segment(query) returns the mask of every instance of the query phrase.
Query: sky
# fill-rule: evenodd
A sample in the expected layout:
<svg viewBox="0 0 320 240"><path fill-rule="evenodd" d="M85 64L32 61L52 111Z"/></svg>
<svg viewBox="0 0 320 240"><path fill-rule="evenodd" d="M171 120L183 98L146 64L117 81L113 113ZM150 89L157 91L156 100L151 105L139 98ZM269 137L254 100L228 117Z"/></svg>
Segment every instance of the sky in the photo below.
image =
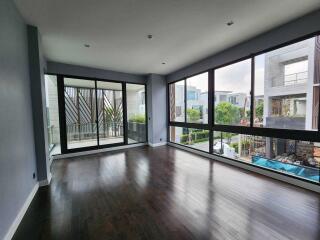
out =
<svg viewBox="0 0 320 240"><path fill-rule="evenodd" d="M249 59L227 66L215 70L215 91L230 91L236 93L245 93L248 95L250 94L251 84L251 59ZM262 54L255 57L255 87L254 91L256 96L260 95L264 95L265 54ZM207 78L208 80L208 73L206 72L187 79L187 86L193 86L199 89L203 92L208 92ZM308 60L300 62L289 64L285 66L285 74L288 75L296 73L308 71ZM183 81L180 82L183 84Z"/></svg>
<svg viewBox="0 0 320 240"><path fill-rule="evenodd" d="M215 70L215 91L231 91L237 93L243 93L250 94L251 82L251 60L249 59L224 67ZM265 58L265 54L262 54L255 57L255 96L264 95L264 86ZM188 79L188 86L192 85L199 89L203 92L207 92L207 83L206 81L208 76L207 72L202 74L198 75ZM302 72L308 71L308 60L300 62L291 64L286 66L285 71L286 75Z"/></svg>
<svg viewBox="0 0 320 240"><path fill-rule="evenodd" d="M224 67L215 70L215 90L218 91L231 91L237 93L244 93L248 94L250 93L251 83L251 60L249 59Z"/></svg>
<svg viewBox="0 0 320 240"><path fill-rule="evenodd" d="M199 89L201 89L201 92L207 92L208 90L208 72L207 72L200 74L190 78L187 78L187 86L193 86Z"/></svg>
<svg viewBox="0 0 320 240"><path fill-rule="evenodd" d="M218 91L231 91L239 93L242 92L249 94L251 85L251 60L246 60L241 62L215 70L215 89ZM255 89L256 95L263 95L264 87L264 55L259 55L261 56L256 57L256 80ZM201 92L208 92L207 78L208 80L208 73L206 72L187 79L187 86L193 86L201 90ZM183 84L183 81L180 82Z"/></svg>

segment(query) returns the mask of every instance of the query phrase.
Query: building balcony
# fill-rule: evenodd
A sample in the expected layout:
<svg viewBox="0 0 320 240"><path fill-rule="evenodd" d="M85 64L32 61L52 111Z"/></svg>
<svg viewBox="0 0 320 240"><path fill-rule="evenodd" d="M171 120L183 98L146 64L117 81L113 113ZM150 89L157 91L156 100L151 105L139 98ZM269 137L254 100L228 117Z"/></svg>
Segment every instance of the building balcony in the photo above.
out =
<svg viewBox="0 0 320 240"><path fill-rule="evenodd" d="M277 116L274 116L270 117L266 117L266 127L271 128L289 129L304 130L305 130L305 121L306 121L305 117L297 117Z"/></svg>
<svg viewBox="0 0 320 240"><path fill-rule="evenodd" d="M281 78L273 78L272 81L272 87L285 87L299 85L306 84L308 80L308 72L306 71L307 72L302 72L286 75L285 75Z"/></svg>

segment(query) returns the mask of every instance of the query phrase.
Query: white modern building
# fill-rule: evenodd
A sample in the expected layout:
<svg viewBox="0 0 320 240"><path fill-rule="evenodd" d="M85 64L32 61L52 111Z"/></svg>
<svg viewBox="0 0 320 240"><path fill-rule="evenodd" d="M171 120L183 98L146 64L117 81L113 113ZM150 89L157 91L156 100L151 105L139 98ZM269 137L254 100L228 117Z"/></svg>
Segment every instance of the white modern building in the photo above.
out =
<svg viewBox="0 0 320 240"><path fill-rule="evenodd" d="M314 91L318 91L318 84L314 83L314 67L315 45L315 37L307 40L269 52L265 54L264 89L264 114L263 125L267 127L272 127L288 129L311 130L316 129L317 117L317 111L313 105Z"/></svg>

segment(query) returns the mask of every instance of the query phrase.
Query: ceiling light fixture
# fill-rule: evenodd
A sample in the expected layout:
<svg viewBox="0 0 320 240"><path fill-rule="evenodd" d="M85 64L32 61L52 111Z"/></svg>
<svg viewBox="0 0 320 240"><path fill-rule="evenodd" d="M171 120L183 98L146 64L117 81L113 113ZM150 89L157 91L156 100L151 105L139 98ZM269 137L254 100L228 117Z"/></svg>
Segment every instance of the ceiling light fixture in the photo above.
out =
<svg viewBox="0 0 320 240"><path fill-rule="evenodd" d="M167 63L163 62L162 61L162 65L165 65Z"/></svg>
<svg viewBox="0 0 320 240"><path fill-rule="evenodd" d="M91 46L88 44L84 44L84 47L89 48Z"/></svg>
<svg viewBox="0 0 320 240"><path fill-rule="evenodd" d="M230 26L234 24L234 22L232 20L226 23L228 25L226 26Z"/></svg>
<svg viewBox="0 0 320 240"><path fill-rule="evenodd" d="M150 34L146 36L149 38L147 39L152 39L154 37L152 36L154 35Z"/></svg>

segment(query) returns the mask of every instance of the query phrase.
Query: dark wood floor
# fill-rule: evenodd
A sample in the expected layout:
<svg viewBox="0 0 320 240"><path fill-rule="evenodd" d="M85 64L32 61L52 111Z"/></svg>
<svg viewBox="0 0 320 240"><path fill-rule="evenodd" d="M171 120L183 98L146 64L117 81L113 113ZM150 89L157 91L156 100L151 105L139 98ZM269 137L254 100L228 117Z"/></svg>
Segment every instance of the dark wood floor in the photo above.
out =
<svg viewBox="0 0 320 240"><path fill-rule="evenodd" d="M141 147L123 151L55 161L53 165L53 179L50 187L40 188L13 239L149 239L258 239L279 239L320 240L320 198L318 194L233 167L216 162L170 147L165 146L156 148Z"/></svg>

